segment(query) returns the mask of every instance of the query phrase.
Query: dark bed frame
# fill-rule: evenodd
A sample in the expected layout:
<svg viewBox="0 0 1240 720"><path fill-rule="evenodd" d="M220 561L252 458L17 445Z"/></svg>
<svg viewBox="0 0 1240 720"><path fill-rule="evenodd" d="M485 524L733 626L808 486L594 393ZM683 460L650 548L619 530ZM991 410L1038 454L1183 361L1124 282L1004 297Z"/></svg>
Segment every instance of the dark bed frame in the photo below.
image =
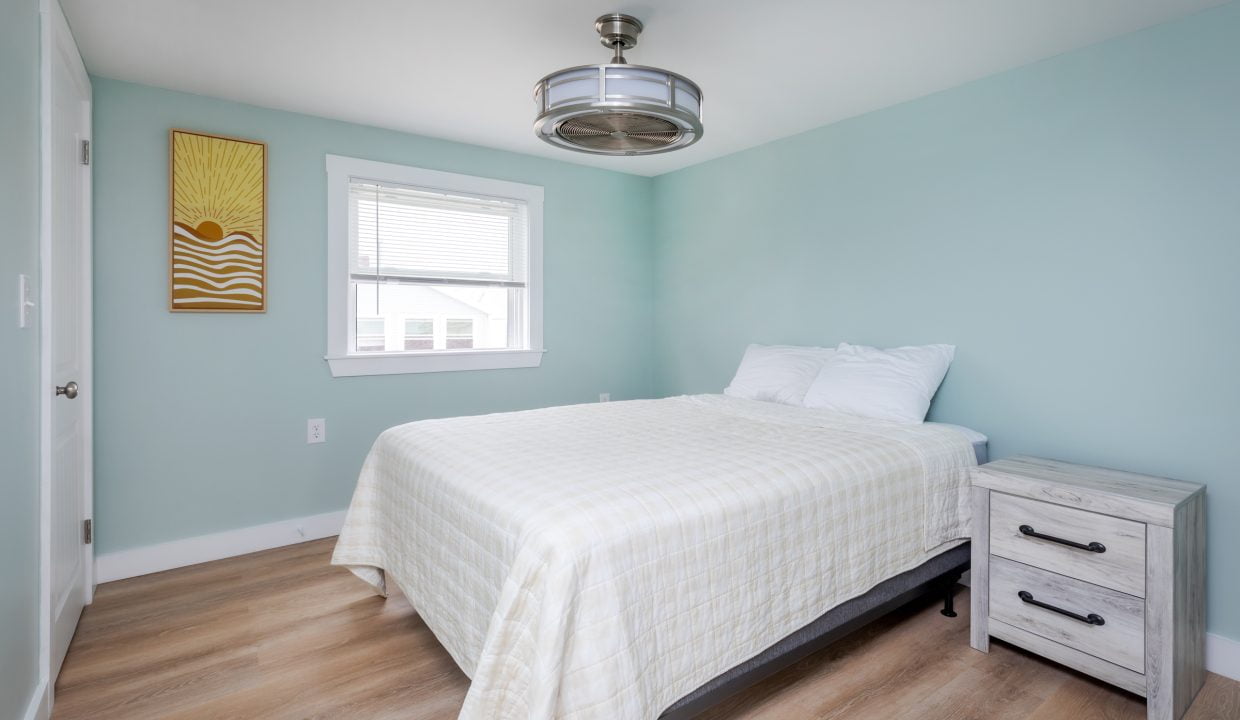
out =
<svg viewBox="0 0 1240 720"><path fill-rule="evenodd" d="M969 567L970 544L966 542L934 557L917 567L882 582L866 593L834 607L809 624L787 636L756 656L714 678L675 703L660 716L660 720L689 720L730 696L788 667L812 653L829 645L888 613L926 594L941 594L944 599L943 614L954 618L953 600L955 584Z"/></svg>

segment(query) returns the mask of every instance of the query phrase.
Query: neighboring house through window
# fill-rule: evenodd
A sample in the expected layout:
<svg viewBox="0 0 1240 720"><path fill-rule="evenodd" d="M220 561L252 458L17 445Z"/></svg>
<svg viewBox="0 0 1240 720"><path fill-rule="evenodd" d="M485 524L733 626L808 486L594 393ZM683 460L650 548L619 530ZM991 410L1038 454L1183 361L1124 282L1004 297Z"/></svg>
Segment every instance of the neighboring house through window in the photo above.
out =
<svg viewBox="0 0 1240 720"><path fill-rule="evenodd" d="M542 188L535 186L328 155L329 289L329 363L334 376L537 366L541 360L541 266Z"/></svg>

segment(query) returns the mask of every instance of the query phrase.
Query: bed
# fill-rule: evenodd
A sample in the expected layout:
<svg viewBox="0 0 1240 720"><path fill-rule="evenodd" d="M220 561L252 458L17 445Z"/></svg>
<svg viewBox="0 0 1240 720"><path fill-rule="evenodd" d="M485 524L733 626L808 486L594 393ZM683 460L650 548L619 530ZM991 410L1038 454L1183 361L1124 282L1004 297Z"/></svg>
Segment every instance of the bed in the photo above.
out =
<svg viewBox="0 0 1240 720"><path fill-rule="evenodd" d="M411 423L383 432L367 457L333 558L383 594L395 582L472 683L459 717L558 720L597 718L646 720L662 715L687 716L770 664L794 655L894 599L962 568L969 521L968 479L978 457L973 438L959 428L934 424L902 425L715 394L575 406Z"/></svg>

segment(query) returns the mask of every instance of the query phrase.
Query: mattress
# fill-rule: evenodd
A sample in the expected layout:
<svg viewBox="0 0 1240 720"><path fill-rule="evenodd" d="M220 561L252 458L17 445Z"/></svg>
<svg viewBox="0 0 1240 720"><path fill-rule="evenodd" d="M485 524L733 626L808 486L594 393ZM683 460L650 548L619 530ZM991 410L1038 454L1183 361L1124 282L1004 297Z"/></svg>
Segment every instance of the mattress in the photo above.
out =
<svg viewBox="0 0 1240 720"><path fill-rule="evenodd" d="M959 425L943 423L925 423L932 425L938 425L954 429L964 435L973 448L976 462L979 466L988 462L988 437L978 431Z"/></svg>
<svg viewBox="0 0 1240 720"><path fill-rule="evenodd" d="M932 424L908 426L722 396L710 395L574 406L412 423L383 432L366 459L333 559L382 592L394 581L471 681L461 718L648 720L713 678L758 654L834 607L960 543L968 535L968 474L977 461L969 437L955 428Z"/></svg>

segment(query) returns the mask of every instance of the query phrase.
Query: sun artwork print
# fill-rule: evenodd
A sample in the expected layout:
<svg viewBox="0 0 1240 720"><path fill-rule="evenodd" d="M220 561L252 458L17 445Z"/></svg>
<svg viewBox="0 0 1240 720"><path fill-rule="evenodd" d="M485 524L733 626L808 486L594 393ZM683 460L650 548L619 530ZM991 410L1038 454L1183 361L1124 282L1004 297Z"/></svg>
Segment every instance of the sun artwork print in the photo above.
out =
<svg viewBox="0 0 1240 720"><path fill-rule="evenodd" d="M265 281L265 200L266 144L178 130L172 130L171 135L171 231L170 308L174 311L264 312L266 304Z"/></svg>

